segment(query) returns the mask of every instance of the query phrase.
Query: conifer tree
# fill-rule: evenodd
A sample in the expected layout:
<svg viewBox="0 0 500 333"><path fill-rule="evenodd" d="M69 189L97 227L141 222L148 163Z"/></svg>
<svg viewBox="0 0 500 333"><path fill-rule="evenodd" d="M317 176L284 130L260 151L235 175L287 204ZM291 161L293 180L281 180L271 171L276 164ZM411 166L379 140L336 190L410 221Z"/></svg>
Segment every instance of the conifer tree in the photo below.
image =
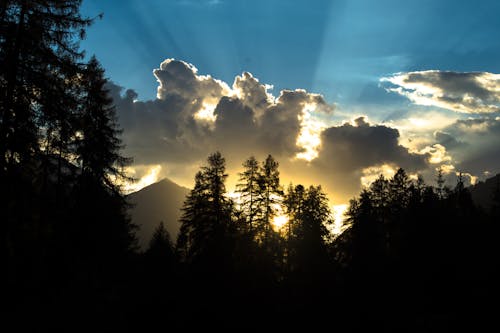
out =
<svg viewBox="0 0 500 333"><path fill-rule="evenodd" d="M301 184L294 187L290 187L284 200L289 217L287 258L289 271L318 269L320 262L325 263L326 257L326 244L329 233L327 225L332 222L331 215L326 194L322 191L321 186L311 186L306 190Z"/></svg>
<svg viewBox="0 0 500 333"><path fill-rule="evenodd" d="M6 172L13 166L27 164L40 149L40 143L47 145L56 139L59 151L64 150L64 143L71 133L70 124L71 107L75 107L74 84L79 68L77 61L84 55L79 50L79 41L84 35L85 29L92 21L81 17L79 9L82 0L65 0L59 1L51 0L49 1L9 1L4 3L0 34L0 79L2 86L0 97L0 172Z"/></svg>
<svg viewBox="0 0 500 333"><path fill-rule="evenodd" d="M106 88L107 81L104 75L104 71L94 55L90 60L86 67L82 81L83 92L81 110L79 116L79 123L75 133L75 142L77 158L82 174L92 177L95 181L116 192L120 191L118 185L122 181L131 181L123 169L133 161L129 158L123 157L120 152L123 147L120 136L122 132L118 127L115 108Z"/></svg>
<svg viewBox="0 0 500 333"><path fill-rule="evenodd" d="M240 209L243 214L243 218L245 219L245 231L252 232L254 227L255 220L259 218L262 214L262 208L259 204L259 199L261 195L259 180L261 176L258 161L252 156L243 163L244 171L239 174L239 183L237 184L236 191L240 196Z"/></svg>
<svg viewBox="0 0 500 333"><path fill-rule="evenodd" d="M155 264L169 266L173 263L174 257L174 251L172 242L169 234L162 221L155 230L151 239L147 250L146 255L155 261Z"/></svg>
<svg viewBox="0 0 500 333"><path fill-rule="evenodd" d="M92 56L81 76L81 106L78 116L78 123L73 144L79 168L74 194L76 199L76 209L78 213L76 221L76 236L87 245L81 243L81 250L88 249L93 245L95 251L102 252L102 257L110 256L116 258L125 256L129 251L136 251L136 241L134 232L136 227L130 221L127 210L129 206L120 188L120 183L132 180L125 174L124 167L131 163L131 159L121 156L122 145L113 102L109 96L106 87L107 81L104 77L104 71L96 59Z"/></svg>
<svg viewBox="0 0 500 333"><path fill-rule="evenodd" d="M196 174L194 187L188 195L182 208L181 227L177 243L177 251L184 262L204 265L214 261L222 260L223 252L228 250L224 247L232 231L231 215L233 206L231 201L226 196L225 181L227 177L225 170L225 160L219 151L208 157L206 166L202 167L200 172Z"/></svg>
<svg viewBox="0 0 500 333"><path fill-rule="evenodd" d="M277 207L281 202L283 192L281 188L278 168L279 164L270 154L262 164L260 170L260 177L259 182L260 192L259 205L262 210L262 216L256 223L257 232L259 233L264 242L269 241L273 231L272 229L271 222L276 215Z"/></svg>

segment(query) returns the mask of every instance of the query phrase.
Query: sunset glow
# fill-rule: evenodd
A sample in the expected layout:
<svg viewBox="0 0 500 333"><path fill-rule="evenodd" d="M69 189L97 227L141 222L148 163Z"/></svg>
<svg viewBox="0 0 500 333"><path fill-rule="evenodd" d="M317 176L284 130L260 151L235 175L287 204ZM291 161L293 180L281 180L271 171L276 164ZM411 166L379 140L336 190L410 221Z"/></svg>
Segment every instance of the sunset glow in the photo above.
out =
<svg viewBox="0 0 500 333"><path fill-rule="evenodd" d="M128 193L135 192L141 189L158 181L160 173L162 169L161 165L156 165L149 167L145 174L136 181L129 182L122 184L124 193ZM135 170L133 168L128 172L133 175L135 174Z"/></svg>
<svg viewBox="0 0 500 333"><path fill-rule="evenodd" d="M273 218L272 223L275 228L279 230L280 229L285 225L288 223L289 219L287 215L278 215Z"/></svg>

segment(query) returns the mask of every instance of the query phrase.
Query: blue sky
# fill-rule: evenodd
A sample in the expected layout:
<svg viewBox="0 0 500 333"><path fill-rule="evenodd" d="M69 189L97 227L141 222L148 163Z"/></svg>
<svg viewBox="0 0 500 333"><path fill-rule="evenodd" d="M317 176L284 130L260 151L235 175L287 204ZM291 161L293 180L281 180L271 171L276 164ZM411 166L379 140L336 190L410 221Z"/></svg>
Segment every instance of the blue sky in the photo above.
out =
<svg viewBox="0 0 500 333"><path fill-rule="evenodd" d="M137 178L168 177L189 187L193 175L208 151L223 150L233 162L229 172L236 173L244 155L271 153L281 159L284 178L324 185L333 201L344 203L379 172L389 174L399 166L433 179L436 168L443 167L453 185L456 172L466 173L472 182L500 171L500 116L500 1L422 0L418 1L384 0L293 1L287 0L125 0L117 1L83 0L83 14L92 18L103 12L104 17L88 29L87 38L82 44L88 56L95 54L103 65L109 78L124 89L113 91L127 147L126 153L135 158L134 171ZM283 89L305 89L288 95L283 100L277 99ZM232 87L235 77L249 71L253 76L240 76L241 90ZM134 89L141 103L132 103L130 97L136 94L125 94L126 89ZM245 123L247 115L241 109L242 105L249 108L254 122ZM156 99L158 80L162 83L162 98ZM241 152L241 142L249 142L247 151ZM268 95L263 84L275 86ZM240 103L228 102L227 98L236 98ZM200 75L210 75L219 82Z"/></svg>
<svg viewBox="0 0 500 333"><path fill-rule="evenodd" d="M434 0L410 1L391 0L371 1L350 0L313 2L280 0L227 1L199 0L132 0L110 1L84 0L83 12L91 17L104 12L104 18L98 21L89 29L87 39L82 45L88 54L96 54L106 68L108 76L120 85L137 90L140 99L154 98L157 84L151 72L166 58L180 59L194 64L199 70L232 84L235 75L247 70L266 83L273 84L276 90L301 88L323 94L329 101L348 106L352 104L404 103L404 99L391 96L378 87L378 78L397 72L432 69L463 71L479 71L500 72L500 38L499 1L438 1Z"/></svg>

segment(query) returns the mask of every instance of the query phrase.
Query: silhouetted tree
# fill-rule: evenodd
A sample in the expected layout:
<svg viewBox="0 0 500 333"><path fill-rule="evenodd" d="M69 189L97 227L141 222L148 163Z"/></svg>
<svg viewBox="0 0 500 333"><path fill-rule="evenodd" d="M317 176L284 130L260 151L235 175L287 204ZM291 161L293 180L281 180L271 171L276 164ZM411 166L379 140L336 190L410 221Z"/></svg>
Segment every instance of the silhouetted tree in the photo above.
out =
<svg viewBox="0 0 500 333"><path fill-rule="evenodd" d="M0 98L0 172L6 172L10 167L29 161L40 149L40 143L47 144L51 136L56 135L59 142L71 133L68 117L71 113L70 108L75 106L73 92L74 80L78 70L77 60L82 57L82 53L78 50L79 42L91 20L82 17L79 13L80 0L51 1L9 1L3 3L2 28L0 32L0 74L3 89ZM46 140L40 140L44 135Z"/></svg>
<svg viewBox="0 0 500 333"><path fill-rule="evenodd" d="M440 166L437 170L436 183L437 184L436 191L440 199L443 199L445 195L446 190L445 187L445 182L443 174L443 170Z"/></svg>
<svg viewBox="0 0 500 333"><path fill-rule="evenodd" d="M75 188L75 195L77 199L78 223L79 232L86 230L85 234L92 239L84 239L97 246L119 248L125 253L135 249L135 226L131 224L127 214L128 205L120 188L120 182L132 180L124 173L124 167L131 163L131 159L121 156L122 143L119 136L121 132L116 121L115 109L105 87L107 81L104 77L104 72L95 57L92 57L83 73L81 81L82 91L82 103L79 118L79 125L75 134L75 149L76 157L80 170ZM105 248L97 248L96 251L103 251ZM97 211L95 207L103 207ZM82 234L76 236L82 239Z"/></svg>
<svg viewBox="0 0 500 333"><path fill-rule="evenodd" d="M164 297L163 293L168 293L175 278L175 267L176 263L175 250L171 240L170 236L162 221L156 228L150 241L147 249L144 254L146 261L148 277L149 281L146 282L152 284L151 293L155 291L160 294L158 298Z"/></svg>
<svg viewBox="0 0 500 333"><path fill-rule="evenodd" d="M293 189L289 190L284 200L290 219L288 223L288 258L289 262L288 266L290 271L297 271L303 274L306 272L314 272L328 265L326 243L328 240L329 232L326 226L333 221L331 219L331 214L326 196L320 186L315 187L311 185L306 191L302 185L298 185Z"/></svg>
<svg viewBox="0 0 500 333"><path fill-rule="evenodd" d="M237 184L236 191L240 196L239 200L240 209L243 214L243 218L245 221L246 231L253 232L255 218L262 216L262 205L259 205L259 200L261 196L261 190L260 183L261 175L258 161L252 156L243 163L244 171L239 174L239 183Z"/></svg>
<svg viewBox="0 0 500 333"><path fill-rule="evenodd" d="M0 7L0 217L2 227L2 253L7 254L6 262L9 284L20 286L17 292L20 299L24 290L23 283L39 292L44 289L35 287L56 283L61 275L54 272L65 252L57 244L56 239L65 238L64 220L69 219L73 201L68 191L75 169L69 161L72 151L70 143L74 127L74 117L78 104L78 84L76 80L81 69L78 62L83 55L79 50L79 42L91 20L82 17L79 12L80 0L55 1L2 1Z"/></svg>
<svg viewBox="0 0 500 333"><path fill-rule="evenodd" d="M82 85L83 93L81 110L79 116L79 125L75 133L75 142L77 158L82 174L90 175L96 181L114 191L119 191L118 184L124 181L132 181L123 170L133 161L120 155L120 151L123 147L120 136L122 132L118 127L115 108L106 88L107 81L104 77L104 71L96 58L92 56L83 74Z"/></svg>
<svg viewBox="0 0 500 333"><path fill-rule="evenodd" d="M181 227L177 242L177 249L182 260L189 264L195 264L207 265L224 260L226 242L231 232L232 225L231 216L233 204L226 196L225 181L227 177L225 170L225 159L217 152L208 156L207 165L202 167L201 171L196 174L194 187L187 197L182 208Z"/></svg>
<svg viewBox="0 0 500 333"><path fill-rule="evenodd" d="M270 241L274 237L271 223L276 214L277 207L280 203L283 192L281 188L278 168L279 164L270 154L262 164L260 170L259 186L260 188L259 205L262 211L262 215L256 222L256 227L261 240L265 243Z"/></svg>
<svg viewBox="0 0 500 333"><path fill-rule="evenodd" d="M155 230L151 239L149 243L148 249L146 251L146 255L149 257L153 257L155 260L162 261L164 265L170 266L174 259L174 250L172 242L169 234L165 227L162 221Z"/></svg>

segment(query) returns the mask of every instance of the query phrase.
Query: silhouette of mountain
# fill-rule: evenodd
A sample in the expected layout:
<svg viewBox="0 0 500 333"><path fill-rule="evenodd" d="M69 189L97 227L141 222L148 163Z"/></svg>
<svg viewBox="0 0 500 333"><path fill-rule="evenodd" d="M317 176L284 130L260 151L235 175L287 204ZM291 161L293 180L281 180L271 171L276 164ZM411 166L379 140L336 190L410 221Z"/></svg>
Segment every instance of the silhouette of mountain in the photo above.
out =
<svg viewBox="0 0 500 333"><path fill-rule="evenodd" d="M179 219L181 214L181 208L189 189L180 186L168 179L164 179L160 181L128 195L129 202L134 205L131 209L131 214L132 222L140 226L137 234L141 250L146 248L152 236L155 229L162 220L174 243L180 227Z"/></svg>
<svg viewBox="0 0 500 333"><path fill-rule="evenodd" d="M487 179L483 182L479 182L476 184L469 187L470 192L473 200L476 205L480 206L488 211L490 209L493 203L493 197L495 190L500 184L500 173L495 176Z"/></svg>

